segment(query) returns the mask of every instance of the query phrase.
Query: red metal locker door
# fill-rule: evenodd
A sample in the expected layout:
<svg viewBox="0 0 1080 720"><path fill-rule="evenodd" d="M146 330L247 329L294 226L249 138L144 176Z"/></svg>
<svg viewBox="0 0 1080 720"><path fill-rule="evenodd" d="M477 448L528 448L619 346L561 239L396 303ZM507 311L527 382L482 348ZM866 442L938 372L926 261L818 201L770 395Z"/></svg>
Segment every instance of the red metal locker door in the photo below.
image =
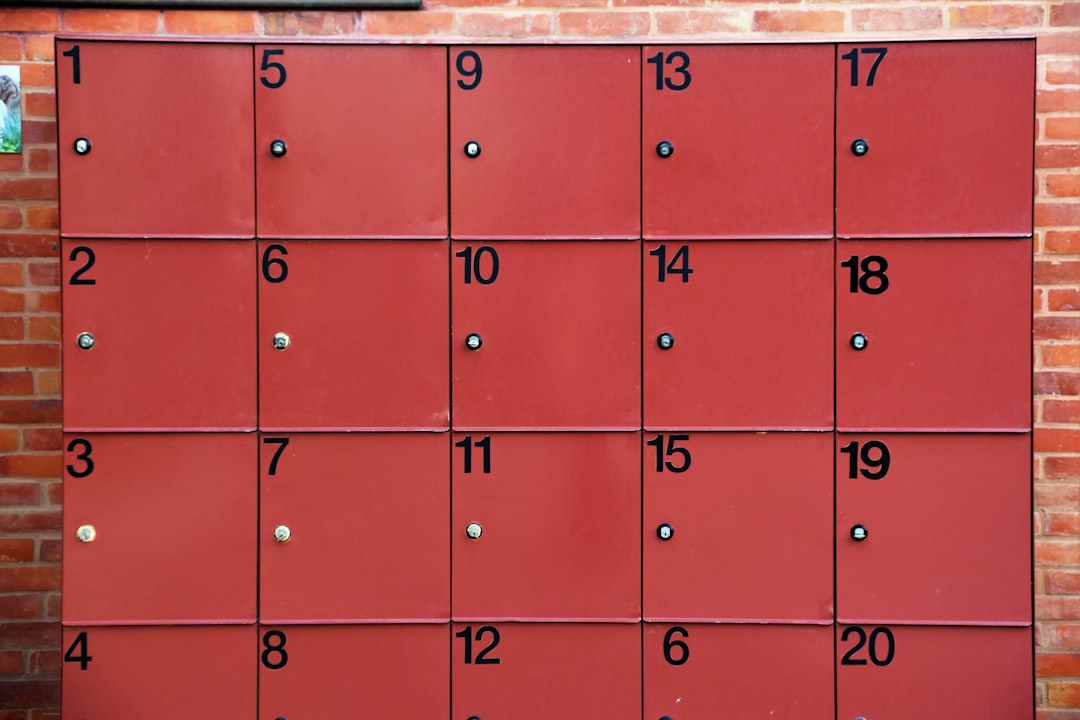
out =
<svg viewBox="0 0 1080 720"><path fill-rule="evenodd" d="M645 434L643 449L644 486L643 615L648 620L791 622L829 623L833 615L832 580L833 559L830 532L833 525L831 435L822 433L692 434Z"/></svg>
<svg viewBox="0 0 1080 720"><path fill-rule="evenodd" d="M612 625L598 624L455 624L452 651L452 719L497 720L501 718L558 718L562 720L594 720L598 718L635 718L641 715L641 627L635 624Z"/></svg>
<svg viewBox="0 0 1080 720"><path fill-rule="evenodd" d="M506 242L488 244L454 242L452 249L452 315L453 423L455 429L635 429L640 427L640 319L641 299L638 243L625 242L526 243Z"/></svg>
<svg viewBox="0 0 1080 720"><path fill-rule="evenodd" d="M255 661L256 635L254 626L190 627L67 627L63 628L62 720L108 719L113 720L188 720L193 717L209 720L239 720L256 716L257 678Z"/></svg>
<svg viewBox="0 0 1080 720"><path fill-rule="evenodd" d="M435 625L295 626L260 626L259 715L260 720L280 720L284 718L367 718L436 719L449 717L450 693L449 624Z"/></svg>
<svg viewBox="0 0 1080 720"><path fill-rule="evenodd" d="M644 625L644 719L713 720L717 718L783 718L787 720L834 720L833 629L827 626L733 625L659 625L648 623Z"/></svg>
<svg viewBox="0 0 1080 720"><path fill-rule="evenodd" d="M1031 628L1002 628L837 626L837 692L838 717L845 719L865 718L869 720L954 720L958 718L978 718L982 720L1030 720L1034 717L1032 637Z"/></svg>
<svg viewBox="0 0 1080 720"><path fill-rule="evenodd" d="M63 295L64 399L64 428L73 431L119 430L142 431L193 430L251 430L256 422L256 382L254 243L245 241L166 241L66 240L62 243Z"/></svg>
<svg viewBox="0 0 1080 720"><path fill-rule="evenodd" d="M447 620L449 616L449 534L450 487L447 478L448 437L444 434L416 433L408 434L302 434L261 436L260 577L260 619L269 622L387 622Z"/></svg>
<svg viewBox="0 0 1080 720"><path fill-rule="evenodd" d="M841 435L837 435L837 478L836 573L838 618L845 622L952 623L973 624L1022 624L1031 622L1031 446L1028 434Z"/></svg>
<svg viewBox="0 0 1080 720"><path fill-rule="evenodd" d="M449 311L446 243L428 242L260 241L259 322L260 428L264 430L441 430L449 426L449 369L447 364Z"/></svg>
<svg viewBox="0 0 1080 720"><path fill-rule="evenodd" d="M1031 240L841 241L837 243L836 396L837 428L841 430L1026 430L1031 428Z"/></svg>
<svg viewBox="0 0 1080 720"><path fill-rule="evenodd" d="M645 243L643 247L644 285L644 423L649 429L831 429L833 424L833 244L819 241L735 242Z"/></svg>
<svg viewBox="0 0 1080 720"><path fill-rule="evenodd" d="M457 620L637 620L640 616L640 473L637 433L508 433L484 434L454 434L453 468L452 557L453 568L452 599L453 617Z"/></svg>
<svg viewBox="0 0 1080 720"><path fill-rule="evenodd" d="M643 232L646 238L712 238L831 237L833 228L833 46L822 45L666 46L643 48L642 83Z"/></svg>
<svg viewBox="0 0 1080 720"><path fill-rule="evenodd" d="M448 232L447 73L445 47L413 46L281 45L255 47L256 159L258 178L258 230L260 237L445 238Z"/></svg>
<svg viewBox="0 0 1080 720"><path fill-rule="evenodd" d="M257 481L253 466L256 439L253 434L217 434L65 435L63 574L65 624L225 623L253 622L256 615L257 552L255 540L257 508Z"/></svg>
<svg viewBox="0 0 1080 720"><path fill-rule="evenodd" d="M503 238L636 238L640 231L640 48L621 46L476 46L450 48L450 149L452 236L458 239Z"/></svg>
<svg viewBox="0 0 1080 720"><path fill-rule="evenodd" d="M61 230L65 236L102 237L252 237L254 233L253 81L251 48L245 45L169 43L96 42L83 40L57 40L58 142L60 153Z"/></svg>
<svg viewBox="0 0 1080 720"><path fill-rule="evenodd" d="M837 48L836 213L838 237L1024 236L1032 233L1035 40L998 40L994 41L842 44Z"/></svg>

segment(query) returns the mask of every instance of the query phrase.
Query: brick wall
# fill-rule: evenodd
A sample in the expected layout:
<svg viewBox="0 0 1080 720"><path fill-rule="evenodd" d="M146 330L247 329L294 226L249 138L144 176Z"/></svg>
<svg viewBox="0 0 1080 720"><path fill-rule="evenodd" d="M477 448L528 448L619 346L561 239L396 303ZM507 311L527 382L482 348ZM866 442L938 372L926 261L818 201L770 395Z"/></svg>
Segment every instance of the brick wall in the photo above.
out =
<svg viewBox="0 0 1080 720"><path fill-rule="evenodd" d="M1015 32L1039 36L1036 157L1034 348L1037 698L1040 720L1080 719L1080 2L913 2L873 0L841 2L670 0L670 5L641 0L429 0L420 12L262 12L0 9L0 64L22 64L25 153L0 156L0 720L43 720L59 717L59 664L61 448L59 280L53 37L55 32L192 35L386 37L397 41L432 35L445 38L706 38L713 40L792 38L975 36Z"/></svg>

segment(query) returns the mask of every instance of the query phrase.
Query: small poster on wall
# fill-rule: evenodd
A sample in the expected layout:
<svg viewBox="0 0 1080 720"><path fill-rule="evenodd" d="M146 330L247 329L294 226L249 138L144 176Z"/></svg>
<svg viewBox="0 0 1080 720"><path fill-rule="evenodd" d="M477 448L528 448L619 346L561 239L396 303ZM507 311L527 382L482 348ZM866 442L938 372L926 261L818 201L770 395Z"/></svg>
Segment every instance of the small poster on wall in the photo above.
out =
<svg viewBox="0 0 1080 720"><path fill-rule="evenodd" d="M22 125L20 67L15 65L0 65L0 153L22 153Z"/></svg>

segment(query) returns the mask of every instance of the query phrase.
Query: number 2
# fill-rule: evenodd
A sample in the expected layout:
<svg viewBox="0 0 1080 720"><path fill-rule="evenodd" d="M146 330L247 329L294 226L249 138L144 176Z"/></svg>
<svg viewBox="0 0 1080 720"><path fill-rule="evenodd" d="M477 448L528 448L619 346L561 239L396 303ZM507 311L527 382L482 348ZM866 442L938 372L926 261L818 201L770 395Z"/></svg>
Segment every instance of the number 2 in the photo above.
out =
<svg viewBox="0 0 1080 720"><path fill-rule="evenodd" d="M480 643L485 635L491 635L491 642L484 647L473 658L472 645L473 641L472 626L467 626L461 631L455 634L455 637L464 638L464 663L481 665L486 664L501 664L501 658L488 657L489 653L496 648L501 640L499 630L493 626L488 625L478 628L475 634L475 642Z"/></svg>

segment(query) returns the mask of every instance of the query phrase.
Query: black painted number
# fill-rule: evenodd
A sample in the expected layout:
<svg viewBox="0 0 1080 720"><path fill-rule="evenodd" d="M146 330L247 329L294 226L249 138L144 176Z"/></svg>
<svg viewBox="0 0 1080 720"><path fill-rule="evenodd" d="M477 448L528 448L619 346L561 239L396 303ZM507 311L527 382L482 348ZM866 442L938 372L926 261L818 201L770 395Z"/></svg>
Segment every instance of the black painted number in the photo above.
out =
<svg viewBox="0 0 1080 720"><path fill-rule="evenodd" d="M269 59L275 56L284 56L284 49L264 49L263 51L260 70L266 73L273 70L276 74L276 79L271 79L269 75L264 75L259 78L262 85L268 88L273 89L279 88L285 84L287 76L286 70L283 64L279 62Z"/></svg>
<svg viewBox="0 0 1080 720"><path fill-rule="evenodd" d="M849 462L848 477L854 479L860 474L867 479L876 480L885 477L889 470L891 459L888 447L881 441L874 440L863 443L861 447L858 442L854 441L841 448L841 452L849 455ZM866 468L858 468L860 461Z"/></svg>
<svg viewBox="0 0 1080 720"><path fill-rule="evenodd" d="M881 63L888 51L887 47L867 47L863 48L854 48L849 52L841 55L841 59L850 61L850 84L853 88L859 86L860 80L858 62L859 54L876 56L871 66L866 79L866 86L870 87L874 85L877 72Z"/></svg>
<svg viewBox="0 0 1080 720"><path fill-rule="evenodd" d="M467 50L458 54L455 63L457 71L464 79L458 79L457 84L461 89L468 90L474 90L480 83L483 72L483 67L481 59L477 52L471 50Z"/></svg>
<svg viewBox="0 0 1080 720"><path fill-rule="evenodd" d="M688 434L673 434L667 437L667 442L665 448L663 434L659 434L645 444L656 448L656 472L662 472L666 470L675 473L681 473L686 471L691 467L692 457L688 448L678 446L677 443L681 441L689 441L690 437ZM677 457L681 459L678 463L664 458Z"/></svg>
<svg viewBox="0 0 1080 720"><path fill-rule="evenodd" d="M473 448L474 446L482 450L482 473L487 474L491 473L491 440L490 436L485 436L481 439L474 442L472 435L468 435L453 445L464 449L464 459L463 472L470 475L473 471Z"/></svg>
<svg viewBox="0 0 1080 720"><path fill-rule="evenodd" d="M72 46L69 50L63 52L61 56L72 58L73 78L73 84L81 84L80 46L76 44Z"/></svg>
<svg viewBox="0 0 1080 720"><path fill-rule="evenodd" d="M464 284L471 284L474 278L479 284L488 285L494 283L498 276L500 265L498 253L493 247L484 245L476 248L475 253L472 246L467 246L462 250L455 253L455 257L464 258ZM484 258L490 258L486 262Z"/></svg>
<svg viewBox="0 0 1080 720"><path fill-rule="evenodd" d="M868 294L875 295L884 293L889 288L889 279L887 275L888 263L884 257L876 255L867 256L861 259L858 255L853 255L839 265L850 269L849 292L854 293L862 292Z"/></svg>
<svg viewBox="0 0 1080 720"><path fill-rule="evenodd" d="M91 248L84 246L78 246L73 249L69 256L69 260L73 262L77 261L80 255L86 255L85 263L74 272L69 280L69 285L96 285L96 280L92 278L85 278L82 276L92 268L96 260L96 256Z"/></svg>
<svg viewBox="0 0 1080 720"><path fill-rule="evenodd" d="M66 651L63 657L65 662L79 662L81 671L88 671L88 665L94 659L89 655L88 646L88 637L86 631L79 633L72 644Z"/></svg>
<svg viewBox="0 0 1080 720"><path fill-rule="evenodd" d="M273 476L277 474L278 464L284 449L288 446L290 439L286 437L266 437L262 439L264 444L274 444L278 445L270 461L268 471L268 476Z"/></svg>
<svg viewBox="0 0 1080 720"><path fill-rule="evenodd" d="M666 282L667 274L680 275L682 283L689 283L690 275L694 272L689 263L689 247L685 245L680 246L671 259L667 262L667 245L661 245L648 253L652 256L657 257L658 267L658 282Z"/></svg>
<svg viewBox="0 0 1080 720"><path fill-rule="evenodd" d="M75 457L76 460L82 461L83 465L81 469L77 469L74 464L70 464L66 465L66 470L72 477L79 478L83 478L88 476L94 471L94 463L91 458L92 446L88 440L81 438L75 438L70 441L66 448L68 452L78 452Z"/></svg>
<svg viewBox="0 0 1080 720"><path fill-rule="evenodd" d="M264 252L262 258L262 273L264 278L271 283L281 283L287 278L289 269L287 263L283 257L272 257L272 253L278 252L283 256L288 254L287 250L283 245L274 243L268 246Z"/></svg>
<svg viewBox="0 0 1080 720"><path fill-rule="evenodd" d="M688 638L689 634L687 630L680 626L673 626L666 632L663 642L663 650L665 661L671 665L678 666L685 664L688 660L690 656L690 650L687 643L683 640L673 638L676 634L684 638ZM677 652L677 656L673 653L673 649Z"/></svg>
<svg viewBox="0 0 1080 720"><path fill-rule="evenodd" d="M481 643L486 635L490 635L491 639L487 645L481 648L474 658L473 653L473 639L472 626L467 626L461 631L455 634L455 637L464 638L464 664L500 664L502 659L495 657L488 657L489 653L495 649L500 641L500 632L495 626L486 625L478 628L475 634L475 640L477 644Z"/></svg>
<svg viewBox="0 0 1080 720"><path fill-rule="evenodd" d="M288 661L288 653L284 650L287 640L285 633L279 630L266 631L262 638L262 642L264 649L261 655L261 661L264 666L271 670L277 670L285 667Z"/></svg>
<svg viewBox="0 0 1080 720"><path fill-rule="evenodd" d="M841 665L865 666L869 663L866 658L855 657L857 653L868 645L868 652L869 662L876 666L881 667L887 666L893 661L895 653L895 639L891 631L885 627L874 628L868 635L862 627L853 626L845 629L841 636L841 642L847 642L851 634L856 636L855 644L842 656Z"/></svg>
<svg viewBox="0 0 1080 720"><path fill-rule="evenodd" d="M680 51L674 51L665 56L662 51L647 59L647 63L656 65L656 90L662 90L666 88L675 91L682 91L689 87L691 80L691 75L689 71L690 59L687 53ZM666 76L665 65L670 66L674 74L678 77L678 81Z"/></svg>

